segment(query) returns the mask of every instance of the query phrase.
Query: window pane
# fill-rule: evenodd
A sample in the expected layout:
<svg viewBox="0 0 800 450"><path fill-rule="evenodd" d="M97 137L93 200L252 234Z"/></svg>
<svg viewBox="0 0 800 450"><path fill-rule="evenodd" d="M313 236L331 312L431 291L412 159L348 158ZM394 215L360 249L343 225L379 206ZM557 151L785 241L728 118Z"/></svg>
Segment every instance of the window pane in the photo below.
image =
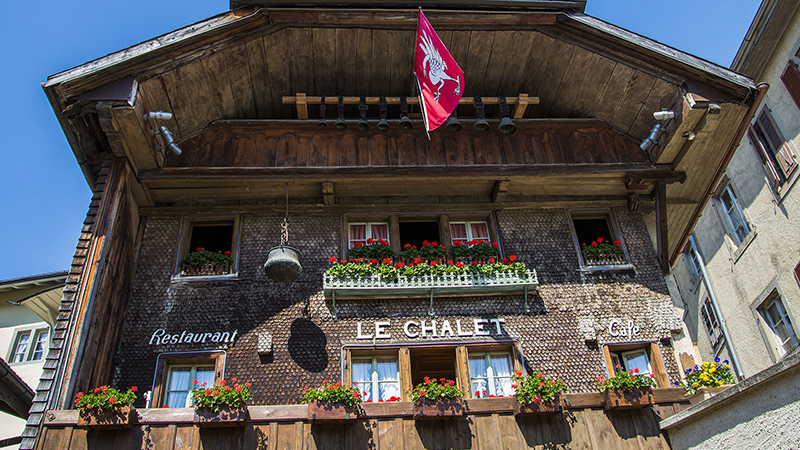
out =
<svg viewBox="0 0 800 450"><path fill-rule="evenodd" d="M471 228L472 236L472 240L477 239L482 240L489 241L488 228L486 222L474 222L470 224Z"/></svg>
<svg viewBox="0 0 800 450"><path fill-rule="evenodd" d="M215 372L215 367L198 367L195 374L195 378L198 382L198 385L205 382L209 386L214 384Z"/></svg>
<svg viewBox="0 0 800 450"><path fill-rule="evenodd" d="M472 378L481 377L487 377L487 368L485 358L482 354L478 356L469 356L469 364L470 374Z"/></svg>
<svg viewBox="0 0 800 450"><path fill-rule="evenodd" d="M467 240L466 224L462 223L450 223L452 243L459 241L462 243L466 243L468 239Z"/></svg>
<svg viewBox="0 0 800 450"><path fill-rule="evenodd" d="M399 385L399 381L393 381L389 382L379 382L379 389L380 399L386 401L393 397L401 397L400 389Z"/></svg>
<svg viewBox="0 0 800 450"><path fill-rule="evenodd" d="M491 365L493 369L494 375L500 377L511 377L511 366L510 359L508 355L491 355Z"/></svg>
<svg viewBox="0 0 800 450"><path fill-rule="evenodd" d="M623 354L623 358L625 361L625 365L628 370L632 370L639 369L639 373L647 375L651 373L647 353L643 350Z"/></svg>
<svg viewBox="0 0 800 450"><path fill-rule="evenodd" d="M186 367L184 368L173 368L170 370L169 377L167 384L167 395L165 405L171 408L181 408L187 406L187 399L191 382L190 378L191 374L191 367Z"/></svg>
<svg viewBox="0 0 800 450"><path fill-rule="evenodd" d="M20 333L17 338L17 342L12 360L13 363L25 361L25 356L28 348L28 344L30 339L30 331L24 333Z"/></svg>
<svg viewBox="0 0 800 450"><path fill-rule="evenodd" d="M510 377L500 377L495 379L495 391L497 396L510 396L514 394L514 389L511 388L512 380Z"/></svg>
<svg viewBox="0 0 800 450"><path fill-rule="evenodd" d="M48 337L49 333L48 331L43 331L39 333L38 332L36 340L33 354L31 360L38 360L42 359L45 350Z"/></svg>
<svg viewBox="0 0 800 450"><path fill-rule="evenodd" d="M375 240L381 239L387 241L389 240L388 229L388 224L371 224L371 238Z"/></svg>
<svg viewBox="0 0 800 450"><path fill-rule="evenodd" d="M355 383L354 387L361 391L363 396L361 401L365 401L371 399L374 401L377 399L373 399L372 380L372 362L370 358L369 360L353 360L352 365L351 380Z"/></svg>
<svg viewBox="0 0 800 450"><path fill-rule="evenodd" d="M350 247L352 248L355 242L362 242L366 240L366 225L361 224L357 225L352 225L351 223L350 228Z"/></svg>
<svg viewBox="0 0 800 450"><path fill-rule="evenodd" d="M393 381L397 380L398 374L398 365L396 360L386 359L379 359L377 363L378 381Z"/></svg>

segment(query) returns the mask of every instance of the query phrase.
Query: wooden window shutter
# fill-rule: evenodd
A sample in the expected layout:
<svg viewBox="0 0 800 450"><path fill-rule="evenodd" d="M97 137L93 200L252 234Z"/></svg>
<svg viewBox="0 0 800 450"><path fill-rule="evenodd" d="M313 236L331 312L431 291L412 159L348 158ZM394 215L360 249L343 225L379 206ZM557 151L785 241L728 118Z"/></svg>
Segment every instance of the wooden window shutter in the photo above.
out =
<svg viewBox="0 0 800 450"><path fill-rule="evenodd" d="M758 120L761 127L770 142L772 151L776 161L785 178L787 180L797 167L797 165L788 142L783 137L772 115L768 109L764 109Z"/></svg>
<svg viewBox="0 0 800 450"><path fill-rule="evenodd" d="M796 280L800 286L800 263L798 263L794 270L794 273Z"/></svg>
<svg viewBox="0 0 800 450"><path fill-rule="evenodd" d="M798 107L800 109L800 72L791 61L787 65L785 70L781 77L781 79Z"/></svg>
<svg viewBox="0 0 800 450"><path fill-rule="evenodd" d="M770 152L770 149L765 148L760 139L756 135L756 133L751 126L748 132L752 145L753 145L765 171L771 188L774 190L779 186L780 178L772 164L766 152Z"/></svg>

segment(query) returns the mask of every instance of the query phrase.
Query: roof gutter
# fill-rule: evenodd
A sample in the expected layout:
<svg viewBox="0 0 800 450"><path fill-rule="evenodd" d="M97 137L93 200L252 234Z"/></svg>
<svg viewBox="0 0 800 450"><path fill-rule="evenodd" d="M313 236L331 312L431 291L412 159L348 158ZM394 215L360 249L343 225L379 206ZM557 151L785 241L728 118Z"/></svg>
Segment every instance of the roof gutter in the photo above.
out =
<svg viewBox="0 0 800 450"><path fill-rule="evenodd" d="M713 195L735 152L738 148L741 142L743 137L760 106L769 88L769 83L759 83L756 88L757 90L757 95L752 105L743 119L712 181L698 206L698 210L692 216L685 233L670 260L670 267L674 266L680 253L680 249L684 248L700 218L703 211Z"/></svg>

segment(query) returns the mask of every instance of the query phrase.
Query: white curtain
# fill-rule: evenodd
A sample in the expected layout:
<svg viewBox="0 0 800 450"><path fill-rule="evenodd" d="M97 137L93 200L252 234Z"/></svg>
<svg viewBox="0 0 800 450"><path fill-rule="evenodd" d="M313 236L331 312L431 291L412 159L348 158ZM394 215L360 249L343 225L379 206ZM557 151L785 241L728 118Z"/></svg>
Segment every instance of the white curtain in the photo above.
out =
<svg viewBox="0 0 800 450"><path fill-rule="evenodd" d="M389 240L388 229L388 224L371 224L371 238L375 240L381 239L387 241Z"/></svg>
<svg viewBox="0 0 800 450"><path fill-rule="evenodd" d="M475 222L470 224L471 228L472 236L473 239L478 239L482 240L489 241L489 237L487 224L484 222Z"/></svg>
<svg viewBox="0 0 800 450"><path fill-rule="evenodd" d="M360 225L356 224L354 225L350 225L350 248L352 248L355 242L362 242L366 240L366 225Z"/></svg>
<svg viewBox="0 0 800 450"><path fill-rule="evenodd" d="M491 364L494 376L495 395L500 396L508 396L512 394L511 381L511 366L509 357L505 355L493 355L491 358Z"/></svg>
<svg viewBox="0 0 800 450"><path fill-rule="evenodd" d="M352 361L352 380L355 384L354 387L358 389L362 394L362 402L371 399L375 401L372 397L372 364L371 360L363 360L361 361Z"/></svg>
<svg viewBox="0 0 800 450"><path fill-rule="evenodd" d="M385 401L392 397L401 397L398 376L398 364L396 360L377 360L377 375L380 398Z"/></svg>
<svg viewBox="0 0 800 450"><path fill-rule="evenodd" d="M185 368L173 368L170 372L170 376L168 382L166 405L170 408L182 408L187 406L188 388L189 390L190 382L191 368L187 367Z"/></svg>
<svg viewBox="0 0 800 450"><path fill-rule="evenodd" d="M482 391L488 391L487 379L488 381L487 367L485 358L482 354L481 356L471 356L469 359L469 366L472 388L472 393L479 392L478 397L483 397L486 395Z"/></svg>
<svg viewBox="0 0 800 450"><path fill-rule="evenodd" d="M627 369L632 370L639 369L639 373L645 375L649 375L651 371L648 359L646 353L643 351L638 351L636 352L628 353L623 355Z"/></svg>
<svg viewBox="0 0 800 450"><path fill-rule="evenodd" d="M198 385L206 382L208 387L214 384L215 372L215 367L198 367L196 370L195 378L198 382Z"/></svg>

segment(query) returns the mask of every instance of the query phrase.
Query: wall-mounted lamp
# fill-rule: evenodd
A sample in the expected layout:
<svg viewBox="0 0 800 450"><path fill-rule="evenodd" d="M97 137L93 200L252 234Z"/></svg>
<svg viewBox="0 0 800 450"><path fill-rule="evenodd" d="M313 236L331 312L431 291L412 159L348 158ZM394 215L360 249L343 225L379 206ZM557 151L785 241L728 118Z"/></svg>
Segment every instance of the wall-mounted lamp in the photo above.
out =
<svg viewBox="0 0 800 450"><path fill-rule="evenodd" d="M161 135L162 145L156 147L160 149L169 148L175 155L179 155L183 152L175 142L174 135L168 130L166 126L162 126L159 129L151 128L151 135ZM173 114L168 112L158 111L145 113L143 116L144 120L148 121L167 121L173 119Z"/></svg>
<svg viewBox="0 0 800 450"><path fill-rule="evenodd" d="M655 120L659 121L663 121L673 119L676 117L676 113L674 111L662 110L663 111L658 111L653 113L653 116Z"/></svg>

